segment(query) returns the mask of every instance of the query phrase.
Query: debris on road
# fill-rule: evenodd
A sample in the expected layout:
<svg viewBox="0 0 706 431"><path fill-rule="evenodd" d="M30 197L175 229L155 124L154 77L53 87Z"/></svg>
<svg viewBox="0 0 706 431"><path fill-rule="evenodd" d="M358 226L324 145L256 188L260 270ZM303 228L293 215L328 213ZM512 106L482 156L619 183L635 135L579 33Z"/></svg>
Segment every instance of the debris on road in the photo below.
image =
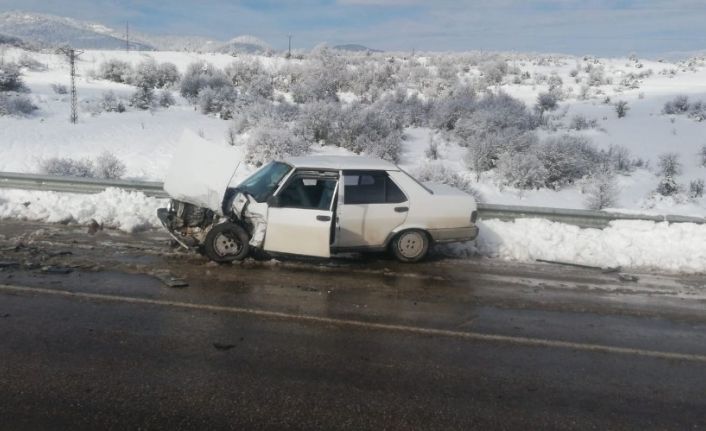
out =
<svg viewBox="0 0 706 431"><path fill-rule="evenodd" d="M570 262L559 261L540 259L536 259L537 262L552 264L562 265L575 267L579 268L599 270L605 273L609 273L618 272L622 269L620 266L614 267L604 267L587 265Z"/></svg>
<svg viewBox="0 0 706 431"><path fill-rule="evenodd" d="M51 266L45 266L41 268L41 272L49 274L60 274L64 275L73 272L72 268L65 267Z"/></svg>
<svg viewBox="0 0 706 431"><path fill-rule="evenodd" d="M639 279L639 277L634 275L621 273L621 274L618 275L619 280L625 282L637 282Z"/></svg>
<svg viewBox="0 0 706 431"><path fill-rule="evenodd" d="M151 274L158 279L168 287L177 288L188 287L188 283L184 279L177 277L170 273L165 271L156 272Z"/></svg>
<svg viewBox="0 0 706 431"><path fill-rule="evenodd" d="M213 347L217 349L218 350L223 350L221 351L229 350L235 347L235 345L233 344L224 344L216 342L214 344L213 342Z"/></svg>

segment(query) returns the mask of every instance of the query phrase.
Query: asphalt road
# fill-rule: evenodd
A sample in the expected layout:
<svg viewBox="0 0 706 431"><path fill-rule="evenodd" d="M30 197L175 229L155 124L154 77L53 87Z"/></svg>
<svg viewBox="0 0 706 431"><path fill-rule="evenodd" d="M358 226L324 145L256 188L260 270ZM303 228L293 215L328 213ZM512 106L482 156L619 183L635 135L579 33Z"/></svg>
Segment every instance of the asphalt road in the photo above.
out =
<svg viewBox="0 0 706 431"><path fill-rule="evenodd" d="M380 256L339 258L331 261L276 260L251 261L238 265L216 266L195 255L169 250L165 236L152 232L132 236L106 231L89 236L84 228L0 221L0 430L65 429L393 429L504 429L689 430L706 429L706 278L639 273L637 282L620 281L618 273L543 264L521 265L485 259L459 259L438 255L424 264L402 265ZM188 287L168 287L162 280L183 279Z"/></svg>

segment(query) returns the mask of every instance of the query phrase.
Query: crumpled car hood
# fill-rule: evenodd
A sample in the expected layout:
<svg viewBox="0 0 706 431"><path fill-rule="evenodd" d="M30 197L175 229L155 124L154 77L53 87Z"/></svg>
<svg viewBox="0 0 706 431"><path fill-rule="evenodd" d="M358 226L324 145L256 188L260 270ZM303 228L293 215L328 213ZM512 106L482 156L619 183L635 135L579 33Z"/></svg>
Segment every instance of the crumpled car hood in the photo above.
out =
<svg viewBox="0 0 706 431"><path fill-rule="evenodd" d="M225 193L244 157L242 151L238 148L230 146L219 145L206 140L189 130L185 130L178 144L167 173L164 179L164 190L174 199L209 209L222 216L222 203Z"/></svg>

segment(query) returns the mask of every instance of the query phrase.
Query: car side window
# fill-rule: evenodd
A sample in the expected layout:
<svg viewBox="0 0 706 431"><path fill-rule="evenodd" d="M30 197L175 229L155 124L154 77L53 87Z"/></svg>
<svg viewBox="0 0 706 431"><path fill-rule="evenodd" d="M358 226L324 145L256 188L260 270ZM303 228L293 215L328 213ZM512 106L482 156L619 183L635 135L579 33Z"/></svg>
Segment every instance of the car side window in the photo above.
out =
<svg viewBox="0 0 706 431"><path fill-rule="evenodd" d="M399 187L389 177L386 172L378 171L348 171L344 173L344 190L345 194L344 198L345 204L372 204L399 203L407 201L406 197Z"/></svg>
<svg viewBox="0 0 706 431"><path fill-rule="evenodd" d="M318 178L296 177L289 182L279 194L279 207L294 208L324 210L329 210L334 196L337 180L332 178Z"/></svg>

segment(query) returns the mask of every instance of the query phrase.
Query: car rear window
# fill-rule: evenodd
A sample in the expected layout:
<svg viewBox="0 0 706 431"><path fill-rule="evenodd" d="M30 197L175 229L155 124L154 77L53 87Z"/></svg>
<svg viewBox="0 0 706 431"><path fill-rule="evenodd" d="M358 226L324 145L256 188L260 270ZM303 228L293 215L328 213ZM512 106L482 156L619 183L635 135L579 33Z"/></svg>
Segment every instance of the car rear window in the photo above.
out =
<svg viewBox="0 0 706 431"><path fill-rule="evenodd" d="M372 172L361 171L351 172L344 172L344 204L374 204L397 203L405 202L407 199L403 192L385 172L376 171Z"/></svg>

